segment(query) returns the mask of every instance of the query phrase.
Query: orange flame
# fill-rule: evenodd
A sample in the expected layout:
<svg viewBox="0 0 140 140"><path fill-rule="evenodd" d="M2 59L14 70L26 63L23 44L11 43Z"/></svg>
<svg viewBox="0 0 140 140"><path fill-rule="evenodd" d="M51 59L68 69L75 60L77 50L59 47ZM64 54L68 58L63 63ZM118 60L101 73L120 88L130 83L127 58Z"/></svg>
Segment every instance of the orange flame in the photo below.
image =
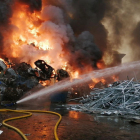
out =
<svg viewBox="0 0 140 140"><path fill-rule="evenodd" d="M118 81L118 77L115 75L113 75L112 78L114 82Z"/></svg>
<svg viewBox="0 0 140 140"><path fill-rule="evenodd" d="M47 32L48 31L43 32L41 29L42 23L46 22L45 21L41 19L41 12L43 11L38 12L34 11L34 13L29 13L31 12L27 11L27 6L19 3L17 2L14 7L13 14L11 18L11 24L15 26L11 34L11 50L10 55L12 55L11 57L15 58L19 58L30 57L33 54L29 55L26 53L26 51L24 56L23 52L26 44L27 45L31 45L34 51L35 49L47 51L49 53L44 53L40 54L38 53L36 60L41 59L51 62L53 67L55 67L56 65L57 68L63 65L64 62L63 61L61 55L62 49L60 49L60 47L58 52L58 48L57 48L53 46L57 46L56 42L53 41L55 41L55 37L53 37L53 33L51 36L49 31ZM54 65L54 62L51 60L54 60L54 55L57 60ZM32 62L29 63L33 66ZM29 56L26 57L25 55L27 55ZM31 60L34 62L35 60Z"/></svg>
<svg viewBox="0 0 140 140"><path fill-rule="evenodd" d="M79 77L79 72L77 71L73 72L71 72L71 78L74 79L78 79Z"/></svg>
<svg viewBox="0 0 140 140"><path fill-rule="evenodd" d="M43 19L41 15L41 13L43 10L39 12L34 11L34 13L30 13L27 9L28 9L27 5L21 4L17 1L16 3L13 10L13 14L11 18L11 24L13 25L13 29L11 33L8 37L5 37L5 41L10 35L10 41L8 40L10 43L11 50L12 50L9 55L13 55L10 57L17 58L22 57L26 58L27 53L29 57L32 56L32 49L29 53L28 51L23 54L24 49L25 51L25 46L29 46L32 47L33 51L36 49L40 51L39 55L37 57L33 56L34 58L33 62L28 62L33 66L35 65L31 64L35 61L34 60L41 59L45 60L47 63L52 65L55 69L57 68L61 68L65 70L67 70L68 65L66 61L64 58L63 48L64 42L66 42L69 40L66 34L62 35L65 36L62 42L62 38L64 37L60 36L57 40L55 37L55 30L57 30L58 26L52 30L48 29L44 29L47 27L42 25L49 21L44 19ZM71 72L71 75L72 79L80 78L79 77L79 71L74 71L76 72ZM97 65L98 68L102 68L104 67L102 62L98 62ZM69 15L72 19L72 13L69 13ZM89 69L85 71L89 71L92 69L88 68ZM58 45L58 41L60 42L60 46ZM42 5L43 9L46 6ZM103 84L105 81L102 79ZM96 83L96 80L94 80L94 83Z"/></svg>
<svg viewBox="0 0 140 140"><path fill-rule="evenodd" d="M91 80L93 81L93 82L89 84L89 86L92 90L94 88L97 83L102 82L103 86L104 85L107 83L105 79L103 78L98 78L100 79L95 78Z"/></svg>

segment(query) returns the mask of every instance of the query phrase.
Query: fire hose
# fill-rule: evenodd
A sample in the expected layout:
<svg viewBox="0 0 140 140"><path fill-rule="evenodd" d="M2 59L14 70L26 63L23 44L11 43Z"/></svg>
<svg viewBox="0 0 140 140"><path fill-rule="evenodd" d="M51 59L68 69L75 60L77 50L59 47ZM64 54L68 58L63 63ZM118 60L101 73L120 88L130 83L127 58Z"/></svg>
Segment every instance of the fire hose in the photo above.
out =
<svg viewBox="0 0 140 140"><path fill-rule="evenodd" d="M16 117L11 118L3 120L2 124L5 126L14 130L21 135L21 136L24 140L28 140L26 136L17 128L6 123L8 121L19 119L28 117L32 116L32 113L30 112L39 113L48 113L56 115L60 116L59 117L59 119L55 125L54 130L54 135L56 140L60 140L59 139L57 135L57 129L59 124L62 119L62 116L58 113L50 111L46 111L36 110L16 110L4 109L0 109L0 112L11 112L22 113L27 114L27 115Z"/></svg>

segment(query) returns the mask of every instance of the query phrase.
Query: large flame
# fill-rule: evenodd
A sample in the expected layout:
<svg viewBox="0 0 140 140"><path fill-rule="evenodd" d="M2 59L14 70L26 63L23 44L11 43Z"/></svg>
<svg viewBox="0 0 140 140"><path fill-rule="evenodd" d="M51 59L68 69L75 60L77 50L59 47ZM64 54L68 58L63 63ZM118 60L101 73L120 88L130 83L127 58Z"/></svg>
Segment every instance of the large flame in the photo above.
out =
<svg viewBox="0 0 140 140"><path fill-rule="evenodd" d="M51 29L46 29L45 25L48 22L47 24L49 24L49 22L41 17L42 11L38 12L35 11L32 13L27 10L27 5L21 4L17 2L16 1L11 19L11 24L13 25L12 30L12 32L8 34L10 35L5 35L5 41L7 37L11 41L8 41L11 47L10 58L19 58L20 61L23 61L29 63L33 66L34 66L33 62L38 59L42 59L49 63L55 68L60 68L66 61L67 60L63 60L62 53L62 47L63 43L61 40L62 37L56 38L55 35ZM57 62L53 62L55 58ZM5 47L5 52L9 52L7 51Z"/></svg>
<svg viewBox="0 0 140 140"><path fill-rule="evenodd" d="M72 79L78 79L79 77L79 72L77 71L73 72L71 72L71 75Z"/></svg>
<svg viewBox="0 0 140 140"><path fill-rule="evenodd" d="M66 28L67 26L62 23L64 18L60 16L61 20L62 20L60 23L51 22L50 17L46 17L43 12L44 12L46 8L50 8L50 6L41 6L43 7L41 11L37 11L31 12L28 10L28 6L22 3L16 2L13 8L13 13L10 21L13 26L11 26L12 30L11 29L12 32L8 34L10 35L5 35L5 42L6 42L4 46L6 46L6 44L10 44L11 49L10 56L12 58L16 58L22 61L29 63L34 67L34 62L38 59L42 59L46 61L49 64L56 69L61 68L65 70L69 70L68 67L68 63L64 56L63 49L63 45L68 42L69 38L67 36L67 32L68 32ZM79 78L80 72L80 70L74 70L74 72L70 71L70 74L73 80ZM101 69L105 67L103 63L98 61L97 66L100 70ZM92 70L94 69L92 68L91 70L90 66L85 68L85 72ZM96 83L100 81L94 78L94 83ZM72 18L74 16L70 13L67 14ZM100 79L101 82L105 83L104 79ZM6 40L8 37L8 43ZM7 52L8 50L4 51ZM57 11L60 12L62 11Z"/></svg>
<svg viewBox="0 0 140 140"><path fill-rule="evenodd" d="M89 85L89 86L92 90L94 88L96 84L101 83L102 87L108 86L110 83L115 82L119 80L118 77L119 76L114 75L113 76L106 79L102 77L103 78L92 78L92 81Z"/></svg>

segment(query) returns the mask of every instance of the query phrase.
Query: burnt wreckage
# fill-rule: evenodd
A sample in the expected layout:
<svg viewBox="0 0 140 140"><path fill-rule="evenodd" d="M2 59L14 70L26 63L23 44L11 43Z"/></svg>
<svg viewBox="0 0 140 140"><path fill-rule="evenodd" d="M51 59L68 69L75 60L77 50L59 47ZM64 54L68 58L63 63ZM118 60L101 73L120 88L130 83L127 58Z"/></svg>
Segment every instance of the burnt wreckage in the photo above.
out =
<svg viewBox="0 0 140 140"><path fill-rule="evenodd" d="M69 77L69 75L67 71L61 69L57 70L57 74L54 73L54 69L43 60L38 60L35 62L36 68L32 68L31 65L24 62L23 62L19 64L10 64L10 68L8 68L4 61L0 60L0 97L1 101L10 101L15 102L21 98L27 91L38 85L40 81L50 80L51 77L55 78L59 81L64 79L65 78Z"/></svg>

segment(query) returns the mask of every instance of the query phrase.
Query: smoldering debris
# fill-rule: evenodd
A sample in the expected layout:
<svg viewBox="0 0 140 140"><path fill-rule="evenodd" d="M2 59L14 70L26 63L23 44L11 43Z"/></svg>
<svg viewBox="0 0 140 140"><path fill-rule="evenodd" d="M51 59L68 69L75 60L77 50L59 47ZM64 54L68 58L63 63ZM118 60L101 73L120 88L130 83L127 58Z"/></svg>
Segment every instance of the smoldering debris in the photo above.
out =
<svg viewBox="0 0 140 140"><path fill-rule="evenodd" d="M82 104L76 105L71 105L70 104L69 109L91 113L97 113L105 115L140 115L140 100L139 102L140 96L140 83L138 82L134 82L132 77L132 79L131 80L119 81L116 82L111 85L110 87L102 89L94 88L90 93L90 95L83 97L81 97L80 102Z"/></svg>
<svg viewBox="0 0 140 140"><path fill-rule="evenodd" d="M12 65L9 69L8 67L5 63L4 61L0 60L0 98L1 104L6 101L15 102L18 100L28 91L39 84L41 80L42 81L46 81L46 80L50 81L51 78L55 78L56 79L61 80L70 76L68 74L64 69L63 71L60 69L58 70L57 75L54 73L53 74L54 69L43 60L38 60L34 62L36 66L36 68L32 68L31 65L24 62L18 64ZM58 75L60 76L57 76Z"/></svg>

